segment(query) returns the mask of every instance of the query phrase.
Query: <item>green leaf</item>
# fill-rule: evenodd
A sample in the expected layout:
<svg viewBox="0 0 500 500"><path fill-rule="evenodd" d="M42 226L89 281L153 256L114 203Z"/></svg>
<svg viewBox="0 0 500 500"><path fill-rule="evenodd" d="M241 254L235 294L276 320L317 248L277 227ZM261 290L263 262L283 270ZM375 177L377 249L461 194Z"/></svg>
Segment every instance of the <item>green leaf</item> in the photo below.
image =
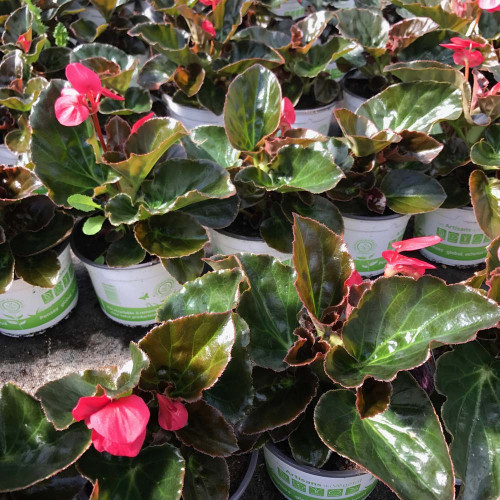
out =
<svg viewBox="0 0 500 500"><path fill-rule="evenodd" d="M380 130L389 129L399 132L405 130L419 131L429 133L435 123L444 120L456 120L462 115L462 103L460 90L450 84L439 82L420 81L392 85L364 103L358 108L357 113L371 120Z"/></svg>
<svg viewBox="0 0 500 500"><path fill-rule="evenodd" d="M182 208L182 212L191 215L200 225L212 228L219 229L228 227L235 219L238 213L240 202L239 196L235 195L228 198L218 199L211 199Z"/></svg>
<svg viewBox="0 0 500 500"><path fill-rule="evenodd" d="M232 146L241 151L253 151L257 149L262 141L276 130L279 124L281 109L281 90L276 76L269 70L259 65L255 65L234 79L229 88L227 93L224 111L224 122L227 136Z"/></svg>
<svg viewBox="0 0 500 500"><path fill-rule="evenodd" d="M201 250L208 240L208 237L204 228L196 223L192 217L179 211L154 216L146 220L139 221L135 226L134 230L137 240L144 249L151 254L163 258L176 258L192 254Z"/></svg>
<svg viewBox="0 0 500 500"><path fill-rule="evenodd" d="M230 312L225 313L204 313L172 320L155 327L140 341L139 345L149 357L151 363L149 367L143 374L140 385L146 389L156 389L160 382L173 383L169 395L174 398L179 397L187 401L194 401L200 398L202 391L212 386L220 376L229 362L231 350L235 339L235 328Z"/></svg>
<svg viewBox="0 0 500 500"><path fill-rule="evenodd" d="M227 42L242 23L243 18L251 4L251 2L247 0L223 0L218 3L213 11L213 18L214 24L217 34L217 39L222 43Z"/></svg>
<svg viewBox="0 0 500 500"><path fill-rule="evenodd" d="M440 207L446 198L446 193L440 183L434 178L420 172L412 170L403 169L399 170L391 170L385 175L379 188L386 197L388 207L396 213L405 214L412 214L430 212Z"/></svg>
<svg viewBox="0 0 500 500"><path fill-rule="evenodd" d="M447 285L439 279L431 276L424 276L416 280L406 277L394 277L375 281L371 289L365 292L357 307L350 315L344 326L342 336L344 346L332 350L328 353L325 363L325 370L332 379L346 387L360 386L366 377L371 376L379 380L392 380L399 371L409 369L421 364L428 358L431 341L449 344L470 341L479 330L494 326L500 320L500 308L492 301L487 299L477 291L459 284Z"/></svg>
<svg viewBox="0 0 500 500"><path fill-rule="evenodd" d="M251 288L242 294L237 311L247 323L250 329L250 338L249 351L252 359L257 365L275 370L283 370L287 367L283 360L288 351L295 341L293 331L298 325L297 315L303 307L294 286L296 275L292 268L284 265L275 258L268 255L238 254L238 258L247 277Z"/></svg>
<svg viewBox="0 0 500 500"><path fill-rule="evenodd" d="M345 283L354 270L354 263L341 236L334 233L325 226L314 220L294 215L294 232L293 255L294 266L297 273L297 278L295 284L298 294L303 303L314 320L321 322L325 313L332 307L339 305L344 299L347 289Z"/></svg>
<svg viewBox="0 0 500 500"><path fill-rule="evenodd" d="M4 142L7 147L12 151L18 154L27 153L30 149L31 130L28 121L28 117L24 115L21 115L17 122L18 128L10 131L5 135Z"/></svg>
<svg viewBox="0 0 500 500"><path fill-rule="evenodd" d="M223 414L227 421L234 425L238 423L252 404L254 395L252 376L252 364L249 356L247 350L249 339L249 332L248 325L237 314L233 314L233 318L235 325L236 337L231 353L231 359L222 375L213 387L204 392L204 400L216 408Z"/></svg>
<svg viewBox="0 0 500 500"><path fill-rule="evenodd" d="M381 12L374 10L355 8L357 9L341 9L336 12L336 17L339 19L338 28L343 35L356 40L373 56L380 56L386 52L386 45L389 39L388 34L390 26L389 22L385 20Z"/></svg>
<svg viewBox="0 0 500 500"><path fill-rule="evenodd" d="M178 51L186 47L189 40L189 34L169 24L159 24L151 22L145 22L135 26L127 33L131 36L138 36L149 45L163 53L167 56L171 55L171 51Z"/></svg>
<svg viewBox="0 0 500 500"><path fill-rule="evenodd" d="M392 51L399 51L407 47L426 33L436 30L438 27L437 23L426 17L409 17L391 25L388 33Z"/></svg>
<svg viewBox="0 0 500 500"><path fill-rule="evenodd" d="M204 249L201 250L193 254L179 258L167 259L162 259L162 263L165 268L178 282L182 284L195 279L200 276L204 267L203 257L204 259Z"/></svg>
<svg viewBox="0 0 500 500"><path fill-rule="evenodd" d="M83 423L77 424L65 431L60 432L55 430L51 423L46 419L38 401L14 385L10 383L3 386L0 392L0 491L10 491L24 488L52 476L70 465L78 459L90 445L90 432Z"/></svg>
<svg viewBox="0 0 500 500"><path fill-rule="evenodd" d="M169 296L158 309L156 319L161 322L179 318L190 315L198 314L206 312L211 313L220 313L228 311L236 307L239 296L239 286L244 277L243 272L239 269L233 269L208 273L201 277L187 284L179 291Z"/></svg>
<svg viewBox="0 0 500 500"><path fill-rule="evenodd" d="M116 226L123 224L132 224L140 219L139 209L139 205L133 204L132 199L127 193L118 193L109 200L104 207L106 215L109 219L110 223Z"/></svg>
<svg viewBox="0 0 500 500"><path fill-rule="evenodd" d="M96 24L92 21L80 18L70 24L69 27L77 39L81 40L88 43L93 42L97 38L107 29L108 25L106 23L99 25Z"/></svg>
<svg viewBox="0 0 500 500"><path fill-rule="evenodd" d="M125 178L131 185L136 192L141 184L158 161L168 149L182 137L188 133L181 123L171 118L151 118L142 125L134 134L130 135L125 144L126 160L116 162L110 161L105 161L109 166Z"/></svg>
<svg viewBox="0 0 500 500"><path fill-rule="evenodd" d="M0 294L5 293L11 285L13 281L14 277L14 257L12 254L8 243L2 243L0 246Z"/></svg>
<svg viewBox="0 0 500 500"><path fill-rule="evenodd" d="M36 173L49 190L49 194L58 205L66 205L68 197L73 194L82 194L93 195L93 189L106 183L111 176L108 168L104 165L96 163L92 146L86 142L93 134L92 125L87 121L76 127L67 127L60 124L55 117L54 108L55 100L59 97L64 86L64 82L57 80L52 80L48 87L41 93L30 115L30 122L32 129L31 150Z"/></svg>
<svg viewBox="0 0 500 500"><path fill-rule="evenodd" d="M495 270L495 269L500 268L500 260L499 256L500 242L500 238L497 238L488 245L487 250L486 265L487 277L490 277Z"/></svg>
<svg viewBox="0 0 500 500"><path fill-rule="evenodd" d="M117 0L90 0L92 5L96 8L107 21L109 21L114 10L117 5Z"/></svg>
<svg viewBox="0 0 500 500"><path fill-rule="evenodd" d="M453 351L445 353L438 360L436 374L436 389L447 398L441 413L447 429L453 438L450 449L452 459L457 474L466 484L461 490L461 499L472 500L479 498L486 500L495 500L500 490L500 440L498 430L498 416L500 412L500 404L498 398L500 391L500 360L496 359L478 342L471 342L464 345L455 346Z"/></svg>
<svg viewBox="0 0 500 500"><path fill-rule="evenodd" d="M107 218L101 215L90 217L87 219L85 221L82 228L82 232L87 235L95 235L101 230L102 226L106 219Z"/></svg>
<svg viewBox="0 0 500 500"><path fill-rule="evenodd" d="M203 84L205 76L205 71L201 65L197 63L192 63L185 66L181 66L177 67L174 73L173 78L174 81L179 88L186 96L191 97L195 95L200 89Z"/></svg>
<svg viewBox="0 0 500 500"><path fill-rule="evenodd" d="M334 16L333 12L330 12L326 10L320 10L307 16L301 20L295 23L294 27L299 29L302 35L300 45L297 49L300 52L305 53L311 48L323 32L328 24Z"/></svg>
<svg viewBox="0 0 500 500"><path fill-rule="evenodd" d="M108 98L103 99L100 104L99 110L101 114L124 115L146 113L151 110L152 102L149 91L136 87L129 87L124 94L125 101Z"/></svg>
<svg viewBox="0 0 500 500"><path fill-rule="evenodd" d="M232 147L226 135L225 128L216 126L206 125L197 127L191 130L190 135L183 138L182 143L186 151L189 158L210 160L227 169L237 166L240 152Z"/></svg>
<svg viewBox="0 0 500 500"><path fill-rule="evenodd" d="M0 197L2 201L2 205L6 205L5 201L12 201L21 199L30 196L32 192L41 186L40 182L32 171L25 167L17 166L11 167L0 165L0 180L2 187L2 191Z"/></svg>
<svg viewBox="0 0 500 500"><path fill-rule="evenodd" d="M494 124L487 128L485 134L485 138L474 144L471 149L470 154L472 162L483 167L486 170L496 170L500 169L500 124Z"/></svg>
<svg viewBox="0 0 500 500"><path fill-rule="evenodd" d="M177 64L172 61L170 61L162 54L157 54L146 62L140 70L138 77L138 84L143 87L149 90L158 90L162 84L166 83L172 79L175 71L177 68Z"/></svg>
<svg viewBox="0 0 500 500"><path fill-rule="evenodd" d="M59 274L61 267L58 257L57 252L53 250L49 250L42 253L25 257L16 256L15 261L15 274L26 282L34 286L38 286L46 288L53 288L57 283L59 279Z"/></svg>
<svg viewBox="0 0 500 500"><path fill-rule="evenodd" d="M438 419L426 394L409 374L401 373L393 383L393 392L389 409L371 418L361 419L355 407L355 394L347 390L332 390L322 395L315 409L315 426L322 441L331 449L357 463L382 480L401 498L419 498L429 500L450 500L454 498L453 470L445 440Z"/></svg>
<svg viewBox="0 0 500 500"><path fill-rule="evenodd" d="M118 240L113 242L110 244L106 253L106 264L111 267L126 267L139 264L146 258L146 252L139 244L133 234L128 233Z"/></svg>
<svg viewBox="0 0 500 500"><path fill-rule="evenodd" d="M166 443L161 445L151 446L142 449L138 456L133 458L113 456L107 453L99 453L93 447L78 461L78 470L86 477L99 484L99 498L111 498L123 500L135 500L142 498L169 500L179 500L181 496L185 463L178 449L170 444Z"/></svg>
<svg viewBox="0 0 500 500"><path fill-rule="evenodd" d="M279 372L258 367L253 370L252 376L254 384L255 394L254 403L251 410L243 422L242 431L246 434L255 434L287 424L293 421L305 410L316 394L318 383L318 379L308 367L289 368L285 371Z"/></svg>
<svg viewBox="0 0 500 500"><path fill-rule="evenodd" d="M182 492L183 500L199 500L203 499L218 500L226 500L229 495L230 480L229 471L226 461L222 458L218 457L213 458L189 448L183 448L182 453L186 461L186 470Z"/></svg>
<svg viewBox="0 0 500 500"><path fill-rule="evenodd" d="M478 223L481 229L489 238L494 239L500 236L500 180L493 177L489 178L480 170L474 170L470 176L469 181L471 200Z"/></svg>
<svg viewBox="0 0 500 500"><path fill-rule="evenodd" d="M138 385L142 370L147 367L149 362L147 356L132 341L129 345L131 360L120 368L114 366L98 370L87 370L79 372L71 373L59 379L46 383L37 390L36 396L40 401L48 420L53 423L56 429L61 430L70 426L74 422L72 411L81 397L96 395L97 385L101 386L110 398L116 397L126 393Z"/></svg>
<svg viewBox="0 0 500 500"><path fill-rule="evenodd" d="M75 194L70 196L69 196L67 201L70 206L79 210L86 212L92 212L97 209L101 209L101 206L93 201L92 197L79 194Z"/></svg>
<svg viewBox="0 0 500 500"><path fill-rule="evenodd" d="M186 426L175 432L177 438L185 445L193 447L194 449L212 457L228 457L239 449L237 443L236 437L232 428L217 409L213 407L201 399L200 401L186 404L186 408L188 412L188 422Z"/></svg>
<svg viewBox="0 0 500 500"><path fill-rule="evenodd" d="M211 199L229 198L237 193L231 181L229 174L226 170L216 163L210 160L195 160L175 158L158 165L155 169L153 178L143 182L141 190L143 195L141 200L149 214L162 214L183 208L189 205Z"/></svg>
<svg viewBox="0 0 500 500"><path fill-rule="evenodd" d="M251 26L237 32L232 38L235 40L252 40L261 42L275 49L279 49L287 47L291 42L291 37L290 33L270 30L261 26Z"/></svg>
<svg viewBox="0 0 500 500"><path fill-rule="evenodd" d="M333 156L327 151L315 149L313 147L303 148L297 145L289 145L280 149L277 156L269 165L269 173L265 173L257 167L248 167L240 170L235 178L235 181L250 182L269 191L285 192L304 191L318 194L333 188L344 175L341 169L334 162Z"/></svg>

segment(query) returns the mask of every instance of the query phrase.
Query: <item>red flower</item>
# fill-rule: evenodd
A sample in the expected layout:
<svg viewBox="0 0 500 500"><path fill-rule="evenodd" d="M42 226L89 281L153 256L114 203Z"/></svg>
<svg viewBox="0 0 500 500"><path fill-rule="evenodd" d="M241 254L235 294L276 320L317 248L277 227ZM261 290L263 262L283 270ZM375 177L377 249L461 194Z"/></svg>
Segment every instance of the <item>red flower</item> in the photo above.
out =
<svg viewBox="0 0 500 500"><path fill-rule="evenodd" d="M394 250L387 250L382 252L382 256L387 262L384 275L388 278L399 273L408 275L417 278L423 275L427 269L435 269L435 266L424 261L414 258L402 255L398 252L405 251L409 251L418 250L441 242L443 240L438 236L427 236L423 237L413 238L392 243Z"/></svg>
<svg viewBox="0 0 500 500"><path fill-rule="evenodd" d="M223 0L199 0L200 2L201 3L206 6L212 6L212 10L216 8L215 7Z"/></svg>
<svg viewBox="0 0 500 500"><path fill-rule="evenodd" d="M152 112L135 122L131 129L130 135L131 134L133 134L137 132L140 127L154 116L154 112Z"/></svg>
<svg viewBox="0 0 500 500"><path fill-rule="evenodd" d="M357 270L354 270L351 275L346 281L345 284L348 286L359 285L364 282L362 277Z"/></svg>
<svg viewBox="0 0 500 500"><path fill-rule="evenodd" d="M22 34L18 36L17 43L21 45L25 53L28 53L31 45L31 40L29 40L24 36L26 35Z"/></svg>
<svg viewBox="0 0 500 500"><path fill-rule="evenodd" d="M66 66L66 76L73 88L63 89L60 97L56 100L55 107L55 112L57 120L63 125L68 126L75 126L80 124L87 119L88 115L96 113L99 107L100 99L102 95L118 100L124 100L124 98L114 93L103 87L97 74L82 64L78 63L72 63ZM85 106L86 111L82 110Z"/></svg>
<svg viewBox="0 0 500 500"><path fill-rule="evenodd" d="M157 393L157 397L159 405L158 423L164 430L173 431L183 428L187 424L188 418L188 413L186 407L181 402L173 400L167 397Z"/></svg>
<svg viewBox="0 0 500 500"><path fill-rule="evenodd" d="M282 101L281 113L279 126L281 130L282 134L291 128L291 126L295 123L296 117L295 111L292 103L289 98L285 97Z"/></svg>
<svg viewBox="0 0 500 500"><path fill-rule="evenodd" d="M211 36L215 38L216 34L214 26L209 20L204 20L201 25L201 28L207 33Z"/></svg>
<svg viewBox="0 0 500 500"><path fill-rule="evenodd" d="M486 11L491 13L492 12L499 11L500 9L500 0L478 0L478 6L482 9Z"/></svg>
<svg viewBox="0 0 500 500"><path fill-rule="evenodd" d="M478 51L473 49L486 46L483 44L469 40L462 39L458 37L453 37L449 40L453 43L444 44L440 44L440 46L450 49L454 51L453 59L456 64L471 67L479 66L484 60L484 56Z"/></svg>
<svg viewBox="0 0 500 500"><path fill-rule="evenodd" d="M133 457L137 456L143 444L146 434L146 428L150 415L147 405L139 396L132 395L113 400L104 395L102 396L81 397L72 412L75 421L84 420L88 428L92 429L91 440L97 451L101 452L105 451L116 456L122 456Z"/></svg>

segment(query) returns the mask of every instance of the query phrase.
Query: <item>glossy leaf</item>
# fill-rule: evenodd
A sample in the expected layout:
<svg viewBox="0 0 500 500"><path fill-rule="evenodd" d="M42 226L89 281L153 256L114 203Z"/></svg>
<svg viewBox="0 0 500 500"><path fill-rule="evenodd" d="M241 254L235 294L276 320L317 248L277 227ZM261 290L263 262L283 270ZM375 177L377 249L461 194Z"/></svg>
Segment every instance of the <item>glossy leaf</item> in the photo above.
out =
<svg viewBox="0 0 500 500"><path fill-rule="evenodd" d="M403 169L399 170L392 170L385 175L379 188L386 197L388 207L396 213L405 214L412 214L430 212L440 207L446 198L446 192L437 180L425 174L412 170Z"/></svg>
<svg viewBox="0 0 500 500"><path fill-rule="evenodd" d="M500 404L497 397L500 392L500 361L493 356L478 342L473 342L463 345L455 346L453 351L446 353L438 359L436 374L436 389L447 398L443 406L442 414L445 425L452 438L450 450L456 472L466 485L462 487L461 496L464 500L480 498L487 500L494 500L500 490L499 462L500 450L500 441L498 433L498 417L500 413Z"/></svg>
<svg viewBox="0 0 500 500"><path fill-rule="evenodd" d="M495 170L500 169L500 124L494 124L487 128L484 139L473 145L470 153L472 162L483 167L486 171L490 169Z"/></svg>
<svg viewBox="0 0 500 500"><path fill-rule="evenodd" d="M131 360L120 368L114 366L98 370L87 370L79 372L71 373L59 379L46 383L37 390L36 396L40 401L48 420L53 423L56 429L65 429L74 422L72 412L81 397L96 395L97 385L101 386L107 395L111 398L124 394L133 389L138 384L141 373L148 365L148 358L132 341L129 345Z"/></svg>
<svg viewBox="0 0 500 500"><path fill-rule="evenodd" d="M441 427L428 397L409 374L402 372L393 383L393 392L390 405L386 411L371 418L361 419L355 407L355 395L349 390L332 390L322 395L315 409L315 426L322 441L331 449L357 463L382 480L401 498L413 498L418 491L419 498L433 500L453 500L454 493L453 469Z"/></svg>
<svg viewBox="0 0 500 500"><path fill-rule="evenodd" d="M224 122L227 136L232 146L241 151L255 151L263 139L273 133L278 127L281 109L281 90L276 76L269 70L259 65L255 65L234 79L228 90L224 112Z"/></svg>
<svg viewBox="0 0 500 500"><path fill-rule="evenodd" d="M53 288L57 283L59 279L59 274L61 267L59 262L57 253L53 250L50 250L31 256L24 257L16 256L15 261L15 274L26 282L34 286L39 286L45 288Z"/></svg>
<svg viewBox="0 0 500 500"><path fill-rule="evenodd" d="M393 53L405 48L425 34L433 31L438 28L438 24L426 17L409 17L390 26L388 34L390 47Z"/></svg>
<svg viewBox="0 0 500 500"><path fill-rule="evenodd" d="M266 173L257 167L248 167L241 170L234 180L242 182L250 182L269 191L285 192L306 191L318 194L333 188L344 175L341 169L334 162L333 156L328 152L310 148L304 148L294 145L289 145L280 149L277 156L269 165L270 171Z"/></svg>
<svg viewBox="0 0 500 500"><path fill-rule="evenodd" d="M462 115L462 103L460 90L450 84L438 82L419 81L392 85L362 104L357 110L357 114L364 116L373 122L380 130L389 129L399 132L403 130L419 131L429 133L435 123L444 120L456 120Z"/></svg>
<svg viewBox="0 0 500 500"><path fill-rule="evenodd" d="M185 463L179 450L170 444L166 443L161 445L152 446L142 449L138 456L133 458L113 456L107 453L99 453L93 447L78 461L78 468L81 473L95 483L98 481L99 487L99 498L118 498L122 500L131 500L144 497L166 500L180 500L184 474Z"/></svg>
<svg viewBox="0 0 500 500"><path fill-rule="evenodd" d="M67 127L60 124L55 117L54 108L55 101L60 95L64 82L57 80L52 80L48 87L41 94L30 115L30 122L32 129L31 150L36 173L49 190L49 194L57 204L66 205L68 196L75 194L81 194L92 195L94 188L106 183L110 176L109 169L105 166L96 162L92 146L86 142L93 134L91 123L85 122L76 127Z"/></svg>
<svg viewBox="0 0 500 500"><path fill-rule="evenodd" d="M188 415L188 422L186 426L175 432L176 436L183 444L190 446L199 451L213 457L226 457L237 451L238 447L236 437L232 428L217 409L213 407L201 399L200 401L186 404Z"/></svg>
<svg viewBox="0 0 500 500"><path fill-rule="evenodd" d="M217 34L217 39L223 43L227 42L242 23L243 16L244 16L252 3L247 0L221 0L213 10L214 24Z"/></svg>
<svg viewBox="0 0 500 500"><path fill-rule="evenodd" d="M201 275L204 265L203 261L204 253L204 249L201 250L190 255L182 257L170 259L162 259L162 263L165 268L178 282L182 284L195 279Z"/></svg>
<svg viewBox="0 0 500 500"><path fill-rule="evenodd" d="M2 243L0 246L0 294L5 293L11 285L14 278L14 258L10 250L8 243Z"/></svg>
<svg viewBox="0 0 500 500"><path fill-rule="evenodd" d="M489 178L480 170L474 170L471 175L469 181L471 200L478 223L482 230L489 238L494 239L500 235L500 180L493 177Z"/></svg>
<svg viewBox="0 0 500 500"><path fill-rule="evenodd" d="M278 49L286 47L291 43L291 37L290 33L272 30L259 26L251 26L237 32L232 39L245 39L259 41L275 49Z"/></svg>
<svg viewBox="0 0 500 500"><path fill-rule="evenodd" d="M253 434L273 429L291 422L297 418L307 407L316 394L318 382L317 378L308 367L290 368L282 373L271 370L256 367L252 375L254 384L255 394L254 405L243 422L242 431L247 434Z"/></svg>
<svg viewBox="0 0 500 500"><path fill-rule="evenodd" d="M101 114L123 115L127 115L145 113L149 112L151 109L152 101L149 92L138 87L129 87L126 91L124 95L125 100L119 100L108 98L103 99L100 104L99 110Z"/></svg>
<svg viewBox="0 0 500 500"><path fill-rule="evenodd" d="M324 313L331 307L336 306L342 302L347 291L345 283L354 270L354 263L341 236L337 235L318 222L311 219L301 217L296 215L294 219L294 234L293 257L294 266L297 273L295 284L298 294L313 319L322 322Z"/></svg>
<svg viewBox="0 0 500 500"><path fill-rule="evenodd" d="M239 296L239 285L244 277L243 272L239 269L233 269L214 272L206 274L185 285L181 290L169 296L166 300L159 308L157 312L157 320L162 322L178 318L185 316L207 312L212 313L220 313L228 311L236 307Z"/></svg>
<svg viewBox="0 0 500 500"><path fill-rule="evenodd" d="M475 337L476 331L494 326L500 320L500 308L475 290L459 285L447 285L439 279L431 276L424 276L416 280L405 277L395 277L375 281L371 289L365 292L358 305L351 313L344 326L342 337L345 346L330 350L325 361L325 370L333 380L347 387L358 387L370 375L378 380L392 380L398 372L420 365L428 358L430 342L453 343L465 342Z"/></svg>
<svg viewBox="0 0 500 500"><path fill-rule="evenodd" d="M82 227L82 232L86 235L94 235L98 233L102 228L104 222L105 222L106 218L100 214L96 216L90 217L86 219Z"/></svg>
<svg viewBox="0 0 500 500"><path fill-rule="evenodd" d="M390 399L392 394L392 383L379 381L369 378L364 381L363 385L357 388L356 395L356 407L359 413L361 419L373 417L386 411L390 403Z"/></svg>
<svg viewBox="0 0 500 500"><path fill-rule="evenodd" d="M123 237L116 241L114 241L110 244L106 253L106 264L111 267L126 267L138 264L142 262L146 256L146 252L139 244L133 234L127 232Z"/></svg>
<svg viewBox="0 0 500 500"><path fill-rule="evenodd" d="M156 389L161 382L174 383L169 392L170 397L179 397L189 401L195 401L201 397L202 391L210 387L215 383L226 367L230 359L230 354L235 338L235 330L231 313L205 313L172 320L155 327L140 341L139 345L149 357L151 363L149 367L143 374L140 385L148 389Z"/></svg>
<svg viewBox="0 0 500 500"><path fill-rule="evenodd" d="M0 391L0 491L10 491L25 488L57 473L62 469L68 467L80 457L90 445L90 431L82 424L77 424L65 431L56 431L50 422L46 419L38 401L14 385L10 383L3 386Z"/></svg>
<svg viewBox="0 0 500 500"><path fill-rule="evenodd" d="M287 367L283 360L295 340L293 333L294 329L298 326L297 315L302 308L301 302L294 287L294 282L296 275L293 269L280 263L277 259L267 255L237 254L250 285L250 289L242 294L237 311L247 323L250 329L250 338L249 351L253 361L259 366L279 370L283 370Z"/></svg>
<svg viewBox="0 0 500 500"><path fill-rule="evenodd" d="M92 212L96 210L101 208L101 206L93 201L92 197L79 194L69 196L67 201L70 206L82 211L87 212Z"/></svg>
<svg viewBox="0 0 500 500"><path fill-rule="evenodd" d="M229 226L236 218L240 204L240 198L236 195L228 198L216 199L211 199L190 205L182 209L182 212L191 215L200 225L216 229L221 229Z"/></svg>
<svg viewBox="0 0 500 500"><path fill-rule="evenodd" d="M214 458L185 447L182 452L186 462L186 470L182 492L183 500L199 500L203 499L218 500L226 500L229 495L230 478L228 467L224 459L217 457Z"/></svg>
<svg viewBox="0 0 500 500"><path fill-rule="evenodd" d="M139 221L134 228L136 238L142 247L148 252L161 258L177 258L195 253L202 249L208 239L205 229L194 222L192 217L181 212L177 211L164 214L165 215L156 215L146 220Z"/></svg>
<svg viewBox="0 0 500 500"><path fill-rule="evenodd" d="M149 90L158 90L160 86L172 79L177 66L173 61L169 61L163 54L157 54L145 63L140 70L138 78L138 84L143 87Z"/></svg>

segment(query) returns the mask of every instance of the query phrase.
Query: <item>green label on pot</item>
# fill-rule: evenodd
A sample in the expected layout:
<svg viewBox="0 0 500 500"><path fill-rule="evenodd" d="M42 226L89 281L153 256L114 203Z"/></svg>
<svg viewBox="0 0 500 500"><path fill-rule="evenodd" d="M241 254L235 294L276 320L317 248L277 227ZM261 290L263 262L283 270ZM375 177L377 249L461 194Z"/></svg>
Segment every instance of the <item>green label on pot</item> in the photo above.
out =
<svg viewBox="0 0 500 500"><path fill-rule="evenodd" d="M77 295L77 284L74 271L72 265L53 289L44 290L37 287L32 287L28 293L12 292L8 292L0 297L0 329L14 332L35 329L46 325L65 312L73 302Z"/></svg>
<svg viewBox="0 0 500 500"><path fill-rule="evenodd" d="M121 320L133 322L154 321L158 305L154 305L146 308L130 308L118 306L105 301L99 298L99 302L102 308L108 315Z"/></svg>

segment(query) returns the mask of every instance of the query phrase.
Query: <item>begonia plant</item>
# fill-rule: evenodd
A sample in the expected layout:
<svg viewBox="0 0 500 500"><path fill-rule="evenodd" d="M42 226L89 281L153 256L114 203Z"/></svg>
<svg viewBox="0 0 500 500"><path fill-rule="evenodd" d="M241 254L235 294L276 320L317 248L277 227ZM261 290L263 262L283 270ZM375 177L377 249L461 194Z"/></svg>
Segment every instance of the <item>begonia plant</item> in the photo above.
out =
<svg viewBox="0 0 500 500"><path fill-rule="evenodd" d="M101 111L107 104L125 102L122 97L106 88L94 72L80 63L72 63L65 68L70 85L60 80L52 80L35 105L29 119L33 132L31 147L35 170L48 189L49 195L58 204L85 212L88 216L79 233L87 258L116 267L124 267L139 263L148 258L163 258L165 265L172 265L181 257L199 253L208 240L204 226L223 227L232 221L236 214L234 199L236 192L225 169L212 160L175 158L168 150L187 133L182 124L170 118L143 116L131 127L127 121L119 116L113 116L106 121L102 130L100 120Z"/></svg>

